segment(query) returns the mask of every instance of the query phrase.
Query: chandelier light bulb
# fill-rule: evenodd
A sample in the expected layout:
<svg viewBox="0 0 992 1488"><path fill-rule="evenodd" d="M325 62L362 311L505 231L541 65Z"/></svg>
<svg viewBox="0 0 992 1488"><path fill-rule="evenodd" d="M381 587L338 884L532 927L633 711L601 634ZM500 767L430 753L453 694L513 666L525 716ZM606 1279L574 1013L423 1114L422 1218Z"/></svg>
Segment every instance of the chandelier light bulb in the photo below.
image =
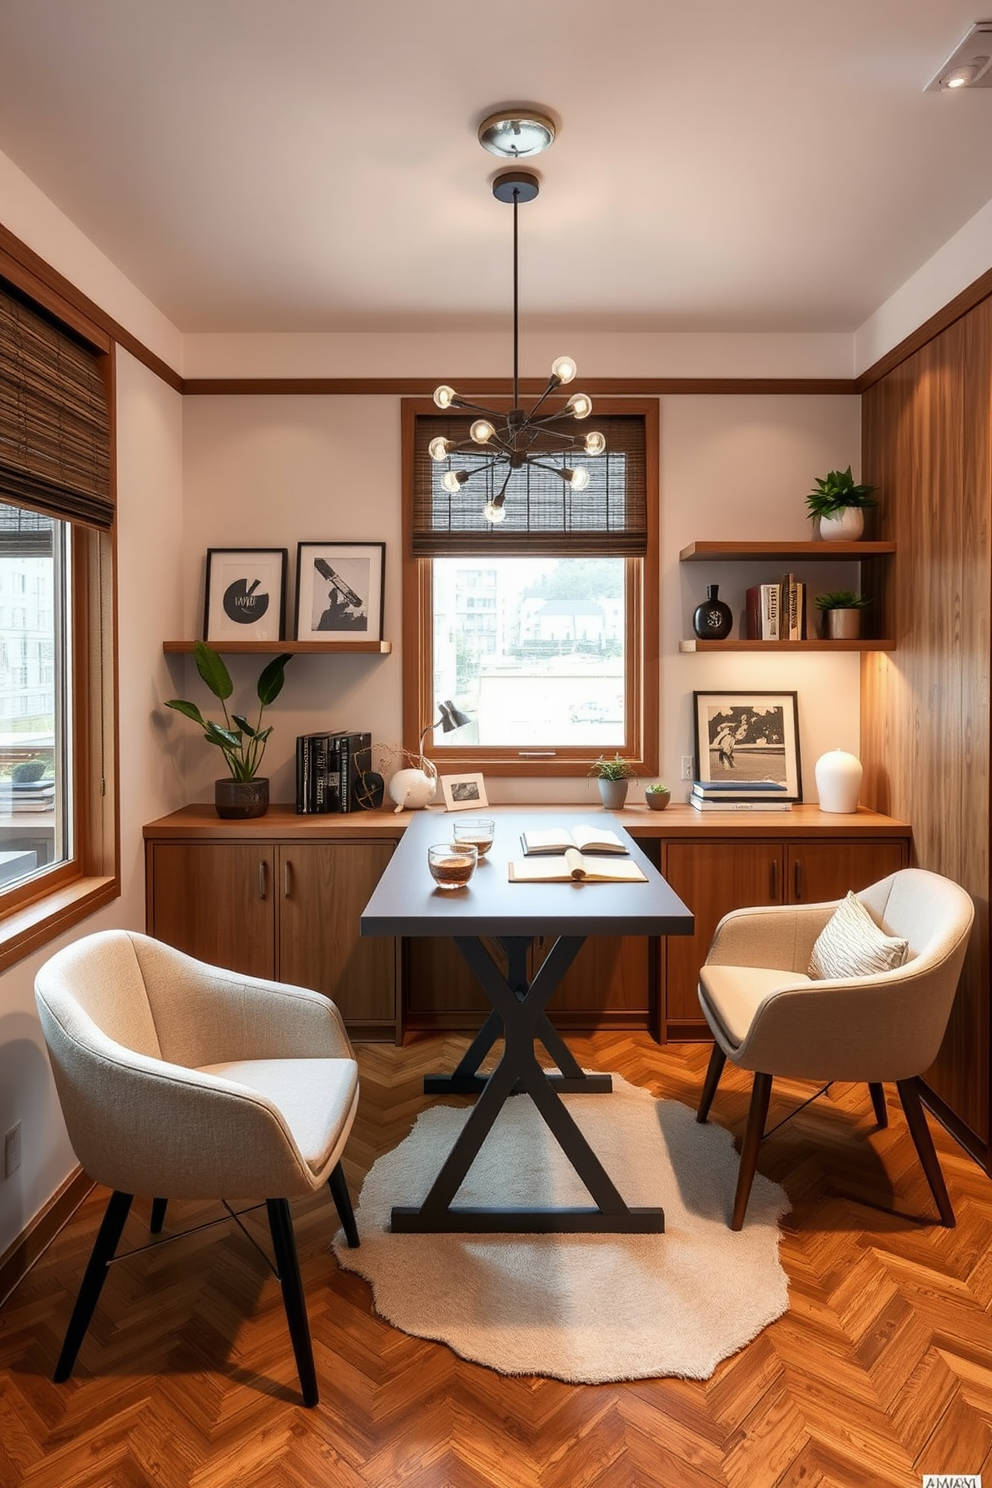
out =
<svg viewBox="0 0 992 1488"><path fill-rule="evenodd" d="M577 366L574 360L567 356L560 356L552 363L551 372L559 384L566 384L572 381L577 373Z"/></svg>
<svg viewBox="0 0 992 1488"><path fill-rule="evenodd" d="M430 441L428 448L430 456L435 462L444 461L455 446L455 442L438 435Z"/></svg>
<svg viewBox="0 0 992 1488"><path fill-rule="evenodd" d="M487 521L492 524L497 524L503 522L506 516L504 504L502 498L496 498L485 505L484 512L484 516Z"/></svg>
<svg viewBox="0 0 992 1488"><path fill-rule="evenodd" d="M451 407L456 397L456 392L452 387L442 384L435 389L433 396L433 400L438 408L447 409Z"/></svg>
<svg viewBox="0 0 992 1488"><path fill-rule="evenodd" d="M604 435L599 431L591 431L584 437L584 443L585 453L591 456L596 456L602 454L606 448L606 440Z"/></svg>
<svg viewBox="0 0 992 1488"><path fill-rule="evenodd" d="M562 472L562 476L574 491L583 491L590 485L590 473L586 467L578 467L573 469L566 468Z"/></svg>
<svg viewBox="0 0 992 1488"><path fill-rule="evenodd" d="M495 431L494 426L487 419L477 419L472 424L469 431L471 439L478 444L484 444L494 437Z"/></svg>
<svg viewBox="0 0 992 1488"><path fill-rule="evenodd" d="M443 488L450 493L457 494L462 486L469 478L469 473L465 471L448 471L442 478L441 483Z"/></svg>
<svg viewBox="0 0 992 1488"><path fill-rule="evenodd" d="M592 410L592 399L585 393L576 393L569 398L567 408L575 419L583 419L589 416Z"/></svg>

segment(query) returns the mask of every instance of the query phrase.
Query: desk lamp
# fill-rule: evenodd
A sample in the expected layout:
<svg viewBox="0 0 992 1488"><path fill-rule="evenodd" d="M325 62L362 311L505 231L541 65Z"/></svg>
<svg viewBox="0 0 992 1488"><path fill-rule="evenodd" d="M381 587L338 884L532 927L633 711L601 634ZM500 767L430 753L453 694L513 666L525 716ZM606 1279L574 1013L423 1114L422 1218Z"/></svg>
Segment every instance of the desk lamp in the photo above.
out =
<svg viewBox="0 0 992 1488"><path fill-rule="evenodd" d="M435 796L437 776L436 766L424 757L422 751L427 734L432 730L439 727L446 733L465 726L471 721L470 717L456 707L451 699L439 702L439 718L422 729L419 742L419 767L402 769L390 779L388 787L389 796L395 803L395 812L426 807Z"/></svg>

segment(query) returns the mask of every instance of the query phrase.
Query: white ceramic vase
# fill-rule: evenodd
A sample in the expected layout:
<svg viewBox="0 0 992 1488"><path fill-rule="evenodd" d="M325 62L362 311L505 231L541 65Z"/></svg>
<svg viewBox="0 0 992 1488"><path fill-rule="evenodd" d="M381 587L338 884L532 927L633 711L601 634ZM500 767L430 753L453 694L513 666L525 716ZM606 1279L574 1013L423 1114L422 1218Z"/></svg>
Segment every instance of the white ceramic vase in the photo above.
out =
<svg viewBox="0 0 992 1488"><path fill-rule="evenodd" d="M833 517L820 517L819 522L820 538L825 541L857 541L862 537L864 526L864 511L858 507L845 507Z"/></svg>
<svg viewBox="0 0 992 1488"><path fill-rule="evenodd" d="M436 778L419 769L407 768L396 772L389 781L388 794L395 804L395 814L401 813L405 809L421 809L426 807L434 797L436 788Z"/></svg>
<svg viewBox="0 0 992 1488"><path fill-rule="evenodd" d="M821 811L837 814L852 814L856 812L863 775L863 768L856 756L840 749L836 749L821 756L815 763L815 778Z"/></svg>

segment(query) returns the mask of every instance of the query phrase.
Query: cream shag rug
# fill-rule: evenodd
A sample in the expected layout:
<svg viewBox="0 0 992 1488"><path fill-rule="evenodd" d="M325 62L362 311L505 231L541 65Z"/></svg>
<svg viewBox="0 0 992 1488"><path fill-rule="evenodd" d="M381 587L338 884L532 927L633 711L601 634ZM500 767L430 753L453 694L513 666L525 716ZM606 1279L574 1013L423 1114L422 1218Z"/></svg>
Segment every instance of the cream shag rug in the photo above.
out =
<svg viewBox="0 0 992 1488"><path fill-rule="evenodd" d="M660 1101L615 1075L613 1095L564 1095L569 1110L629 1205L662 1205L667 1229L663 1235L510 1235L392 1234L388 1225L393 1204L420 1204L469 1113L443 1104L423 1111L409 1137L375 1163L365 1182L356 1214L362 1245L350 1251L339 1234L334 1247L341 1265L371 1282L377 1313L408 1334L446 1342L457 1354L507 1374L538 1374L580 1384L668 1375L707 1379L719 1361L744 1345L787 1309L787 1279L778 1259L778 1219L790 1208L782 1187L756 1174L743 1231L728 1230L738 1164L730 1133L716 1124L696 1124L694 1112L680 1102ZM455 1204L588 1205L593 1202L526 1094L506 1102L457 1196Z"/></svg>

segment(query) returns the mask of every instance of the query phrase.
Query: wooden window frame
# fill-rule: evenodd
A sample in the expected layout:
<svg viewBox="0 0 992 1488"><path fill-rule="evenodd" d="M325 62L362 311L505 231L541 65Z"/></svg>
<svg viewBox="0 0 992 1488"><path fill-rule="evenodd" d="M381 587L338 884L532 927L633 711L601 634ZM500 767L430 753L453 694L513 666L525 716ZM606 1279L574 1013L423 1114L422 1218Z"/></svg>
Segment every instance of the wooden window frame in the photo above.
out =
<svg viewBox="0 0 992 1488"><path fill-rule="evenodd" d="M626 557L625 703L626 738L619 752L629 759L638 774L653 775L658 771L659 749L659 407L658 399L604 399L610 412L644 415L648 527L644 557ZM413 514L413 444L416 418L434 410L432 401L424 399L402 399L403 537L403 744L407 750L419 752L421 731L434 719L432 558L413 556L411 538ZM592 750L589 746L556 747L553 758L523 757L521 748L447 745L437 753L428 734L422 753L453 772L481 771L496 777L582 777L588 774ZM480 554L481 561L498 555L488 550Z"/></svg>
<svg viewBox="0 0 992 1488"><path fill-rule="evenodd" d="M70 643L72 650L72 752L71 756L72 856L31 881L0 891L0 972L40 949L120 894L120 860L116 544L116 520L103 529L70 520ZM5 256L2 270L7 281L91 345L105 386L110 424L110 495L116 506L115 346L103 329L93 324L32 270Z"/></svg>

